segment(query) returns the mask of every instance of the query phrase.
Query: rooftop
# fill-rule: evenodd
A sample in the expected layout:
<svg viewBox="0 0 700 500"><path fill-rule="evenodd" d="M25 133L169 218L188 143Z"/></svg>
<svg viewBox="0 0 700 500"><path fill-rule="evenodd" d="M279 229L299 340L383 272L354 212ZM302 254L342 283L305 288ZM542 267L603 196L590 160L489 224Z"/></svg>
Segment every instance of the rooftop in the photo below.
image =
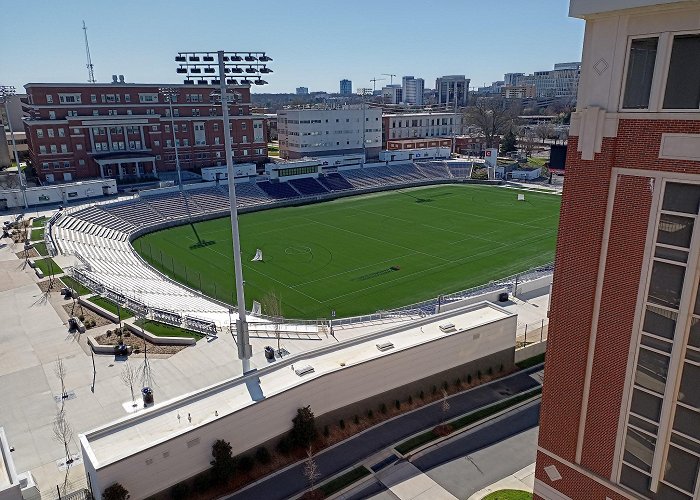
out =
<svg viewBox="0 0 700 500"><path fill-rule="evenodd" d="M290 357L272 365L182 396L88 432L80 437L83 445L93 455L93 463L101 467L195 429L255 403L252 394L256 394L259 388L264 399L332 372L340 370L377 358L390 355L412 347L466 331L479 326L515 316L515 314L488 302L481 302L469 306L408 324L401 325ZM289 369L290 364L313 366L314 372L301 376ZM443 332L439 325L451 324L455 327ZM394 344L387 350L380 350L378 344ZM191 423L186 417L189 413L192 417Z"/></svg>

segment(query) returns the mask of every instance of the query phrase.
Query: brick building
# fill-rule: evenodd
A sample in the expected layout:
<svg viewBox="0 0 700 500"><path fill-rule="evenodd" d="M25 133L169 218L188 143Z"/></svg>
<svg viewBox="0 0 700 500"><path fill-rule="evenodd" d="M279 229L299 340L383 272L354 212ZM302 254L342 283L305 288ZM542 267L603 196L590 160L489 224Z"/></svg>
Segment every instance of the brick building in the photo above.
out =
<svg viewBox="0 0 700 500"><path fill-rule="evenodd" d="M572 118L550 313L550 324L535 481L535 498L558 500L642 498L663 500L700 499L700 293L700 231L696 222L700 208L700 3L668 0L620 0L605 2L570 0L570 16L586 19L578 108Z"/></svg>
<svg viewBox="0 0 700 500"><path fill-rule="evenodd" d="M160 93L158 84L135 84L116 81L108 84L32 83L25 85L27 93L24 126L29 146L29 157L39 177L48 183L98 177L134 178L157 176L159 172L176 170L175 152L168 100ZM220 104L212 99L213 87L200 85L166 85L177 90L173 100L173 119L180 163L182 170L192 170L225 164L224 138ZM250 86L231 86L230 91L238 96L230 108L234 162L264 162L268 156L264 118L251 115Z"/></svg>

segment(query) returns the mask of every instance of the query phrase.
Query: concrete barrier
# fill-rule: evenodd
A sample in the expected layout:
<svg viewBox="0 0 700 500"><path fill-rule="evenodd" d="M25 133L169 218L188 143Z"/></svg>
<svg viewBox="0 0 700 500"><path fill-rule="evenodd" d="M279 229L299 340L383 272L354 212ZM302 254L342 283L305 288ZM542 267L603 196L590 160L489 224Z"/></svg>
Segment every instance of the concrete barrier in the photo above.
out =
<svg viewBox="0 0 700 500"><path fill-rule="evenodd" d="M131 323L124 323L124 326L134 334L140 337L145 337L150 342L154 344L167 345L195 345L197 339L185 337L170 337L156 336L144 329L142 334L141 328Z"/></svg>
<svg viewBox="0 0 700 500"><path fill-rule="evenodd" d="M535 356L542 354L546 352L547 340L539 342L527 345L527 346L515 350L514 362L518 363Z"/></svg>

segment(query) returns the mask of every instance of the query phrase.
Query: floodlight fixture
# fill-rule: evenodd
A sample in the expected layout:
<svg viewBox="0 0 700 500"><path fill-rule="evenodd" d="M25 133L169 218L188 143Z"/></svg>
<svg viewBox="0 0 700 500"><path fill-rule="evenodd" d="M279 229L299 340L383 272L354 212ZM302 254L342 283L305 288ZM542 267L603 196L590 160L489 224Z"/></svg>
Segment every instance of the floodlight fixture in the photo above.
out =
<svg viewBox="0 0 700 500"><path fill-rule="evenodd" d="M249 54L244 57L245 61L252 62L257 60L257 57L254 56L250 54Z"/></svg>

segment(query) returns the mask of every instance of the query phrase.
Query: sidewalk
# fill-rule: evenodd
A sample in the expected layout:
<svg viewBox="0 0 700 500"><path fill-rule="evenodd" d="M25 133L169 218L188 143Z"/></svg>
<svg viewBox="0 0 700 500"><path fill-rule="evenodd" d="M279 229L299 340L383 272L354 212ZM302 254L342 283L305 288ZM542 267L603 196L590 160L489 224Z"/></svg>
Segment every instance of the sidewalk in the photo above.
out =
<svg viewBox="0 0 700 500"><path fill-rule="evenodd" d="M480 500L490 493L504 489L525 490L523 491L533 492L534 485L535 463L530 465L492 484L478 491L470 496L467 500Z"/></svg>

